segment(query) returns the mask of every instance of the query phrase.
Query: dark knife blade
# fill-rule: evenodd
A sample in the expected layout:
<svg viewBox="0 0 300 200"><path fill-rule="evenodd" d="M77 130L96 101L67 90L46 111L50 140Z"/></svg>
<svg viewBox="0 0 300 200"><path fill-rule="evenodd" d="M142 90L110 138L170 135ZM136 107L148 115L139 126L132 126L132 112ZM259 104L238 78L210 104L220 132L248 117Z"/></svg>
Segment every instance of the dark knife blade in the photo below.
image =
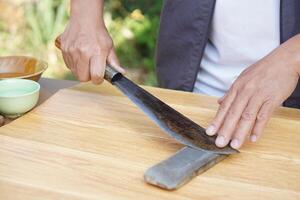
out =
<svg viewBox="0 0 300 200"><path fill-rule="evenodd" d="M121 74L118 74L109 80L117 87L133 102L143 111L161 128L168 134L174 138L181 143L196 149L208 151L220 154L229 154L238 153L238 151L228 146L220 148L215 145L215 137L208 136L205 132L205 129L200 126L163 102L128 79Z"/></svg>

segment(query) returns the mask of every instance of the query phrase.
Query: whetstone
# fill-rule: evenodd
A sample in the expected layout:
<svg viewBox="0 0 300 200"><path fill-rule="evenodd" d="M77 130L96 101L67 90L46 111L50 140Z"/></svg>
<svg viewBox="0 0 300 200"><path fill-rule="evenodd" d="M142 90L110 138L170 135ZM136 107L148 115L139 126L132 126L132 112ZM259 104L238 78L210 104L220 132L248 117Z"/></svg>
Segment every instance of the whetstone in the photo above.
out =
<svg viewBox="0 0 300 200"><path fill-rule="evenodd" d="M147 183L157 186L163 189L170 190L174 190L179 188L188 182L196 176L204 172L228 156L224 155L204 151L197 150L189 147L184 147L175 154L167 159L155 165L147 170L144 175L144 178Z"/></svg>

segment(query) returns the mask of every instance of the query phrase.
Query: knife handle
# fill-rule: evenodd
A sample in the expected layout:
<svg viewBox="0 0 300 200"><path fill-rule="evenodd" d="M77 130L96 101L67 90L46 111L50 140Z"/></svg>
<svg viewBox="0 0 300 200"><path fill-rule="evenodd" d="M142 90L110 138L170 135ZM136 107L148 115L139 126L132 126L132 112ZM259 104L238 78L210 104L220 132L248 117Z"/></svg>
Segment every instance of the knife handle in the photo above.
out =
<svg viewBox="0 0 300 200"><path fill-rule="evenodd" d="M112 83L116 80L122 77L122 74L116 70L115 70L113 66L107 63L105 70L105 72L104 79L111 83ZM61 50L61 40L60 36L58 36L55 41L55 46L59 49Z"/></svg>

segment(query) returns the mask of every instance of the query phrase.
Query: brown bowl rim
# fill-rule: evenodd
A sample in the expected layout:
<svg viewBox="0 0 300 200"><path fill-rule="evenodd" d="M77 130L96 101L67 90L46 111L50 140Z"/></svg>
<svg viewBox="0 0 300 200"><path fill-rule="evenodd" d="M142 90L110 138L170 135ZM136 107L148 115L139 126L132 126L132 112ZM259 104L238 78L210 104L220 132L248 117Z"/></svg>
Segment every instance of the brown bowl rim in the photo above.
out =
<svg viewBox="0 0 300 200"><path fill-rule="evenodd" d="M24 58L34 59L38 61L40 63L42 63L42 67L43 66L41 70L35 73L23 76L11 77L4 78L0 78L0 80L13 78L17 78L24 79L36 76L40 74L41 74L46 71L48 67L48 63L43 60L38 59L34 57L28 56L0 56L0 60L2 58L11 58L15 57Z"/></svg>

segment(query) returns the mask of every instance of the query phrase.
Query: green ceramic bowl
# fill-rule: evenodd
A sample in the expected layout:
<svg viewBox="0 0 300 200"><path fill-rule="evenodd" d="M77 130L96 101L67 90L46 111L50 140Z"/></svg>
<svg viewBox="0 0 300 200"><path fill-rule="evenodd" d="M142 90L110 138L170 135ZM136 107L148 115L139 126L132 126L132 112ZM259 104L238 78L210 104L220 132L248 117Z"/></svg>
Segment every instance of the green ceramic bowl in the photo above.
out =
<svg viewBox="0 0 300 200"><path fill-rule="evenodd" d="M20 116L32 109L37 103L39 98L40 85L37 82L29 80L21 79L3 79L5 80L0 80L0 113L9 118L15 118Z"/></svg>

